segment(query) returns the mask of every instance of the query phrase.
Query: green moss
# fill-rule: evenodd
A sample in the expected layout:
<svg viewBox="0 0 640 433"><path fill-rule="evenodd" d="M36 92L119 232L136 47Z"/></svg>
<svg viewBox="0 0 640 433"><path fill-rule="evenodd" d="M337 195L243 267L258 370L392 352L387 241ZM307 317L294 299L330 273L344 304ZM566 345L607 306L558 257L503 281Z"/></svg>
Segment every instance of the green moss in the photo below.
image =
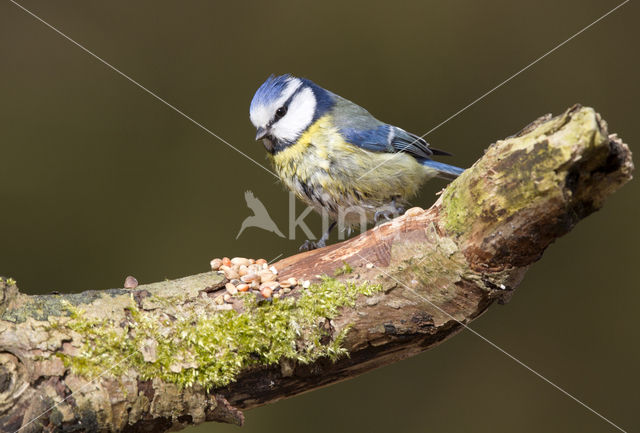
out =
<svg viewBox="0 0 640 433"><path fill-rule="evenodd" d="M84 312L69 304L70 320L64 325L84 336L84 345L77 355L57 354L74 373L93 378L108 369L115 377L133 367L145 379L158 378L184 387L198 383L208 389L224 386L232 382L243 369L255 365L274 365L284 358L309 364L322 356L334 360L349 354L341 345L348 329L344 329L325 344L327 333L319 324L325 319L332 319L338 315L341 307L353 306L359 295L370 296L382 290L382 286L366 283L357 285L350 282L341 282L329 277L303 291L299 297L291 297L258 302L254 295L243 294L244 310L241 314L233 310L218 311L209 315L190 315L173 320L164 318L156 311L139 310L132 298L128 323L123 327L107 319L99 320L85 318Z"/></svg>
<svg viewBox="0 0 640 433"><path fill-rule="evenodd" d="M336 269L333 274L335 277L352 273L353 272L353 268L345 261L341 267Z"/></svg>

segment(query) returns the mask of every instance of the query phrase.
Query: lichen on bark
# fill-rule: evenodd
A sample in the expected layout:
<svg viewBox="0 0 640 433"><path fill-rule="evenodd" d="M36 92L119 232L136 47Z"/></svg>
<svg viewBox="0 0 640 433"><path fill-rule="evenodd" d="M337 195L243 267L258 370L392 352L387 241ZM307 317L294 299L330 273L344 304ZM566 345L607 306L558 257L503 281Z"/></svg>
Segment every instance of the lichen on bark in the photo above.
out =
<svg viewBox="0 0 640 433"><path fill-rule="evenodd" d="M525 206L530 206L533 201L547 200L549 195L562 195L566 177L570 173L562 167L568 167L578 149L583 153L600 152L605 158L608 153L609 137L601 132L599 115L591 108L574 106L561 115L540 123L531 125L515 136L497 142L488 149L485 156L464 173L442 194L446 228L452 232L469 234L469 225L482 225L485 232L488 225L497 226Z"/></svg>

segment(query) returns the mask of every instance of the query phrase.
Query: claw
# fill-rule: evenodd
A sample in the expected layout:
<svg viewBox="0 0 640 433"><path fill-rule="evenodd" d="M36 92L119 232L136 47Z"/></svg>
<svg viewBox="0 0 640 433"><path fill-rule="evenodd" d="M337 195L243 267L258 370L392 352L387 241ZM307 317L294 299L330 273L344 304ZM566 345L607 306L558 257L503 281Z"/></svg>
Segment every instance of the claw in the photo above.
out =
<svg viewBox="0 0 640 433"><path fill-rule="evenodd" d="M301 252L308 251L315 249L315 243L309 240L306 240L299 248L300 253Z"/></svg>
<svg viewBox="0 0 640 433"><path fill-rule="evenodd" d="M307 240L299 247L299 251L301 252L315 250L313 249L321 248L326 246L326 242L322 239L317 242L311 241L312 240Z"/></svg>
<svg viewBox="0 0 640 433"><path fill-rule="evenodd" d="M375 212L374 217L374 221L377 226L383 216L387 221L389 221L398 216L402 215L407 211L404 207L397 202L400 197L393 197L390 204L384 207L380 210Z"/></svg>
<svg viewBox="0 0 640 433"><path fill-rule="evenodd" d="M394 214L394 212L390 210L386 209L388 210L378 211L374 214L374 221L377 225L380 221L381 217L383 217L388 221L389 221L393 218Z"/></svg>

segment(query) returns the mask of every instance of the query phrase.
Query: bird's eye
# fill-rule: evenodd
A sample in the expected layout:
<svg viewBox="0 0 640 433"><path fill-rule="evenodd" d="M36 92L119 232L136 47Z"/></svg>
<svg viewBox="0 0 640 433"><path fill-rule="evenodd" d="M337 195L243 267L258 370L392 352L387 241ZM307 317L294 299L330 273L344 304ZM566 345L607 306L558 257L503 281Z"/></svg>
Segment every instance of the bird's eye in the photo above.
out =
<svg viewBox="0 0 640 433"><path fill-rule="evenodd" d="M287 109L284 105L276 110L276 118L281 118L287 113Z"/></svg>

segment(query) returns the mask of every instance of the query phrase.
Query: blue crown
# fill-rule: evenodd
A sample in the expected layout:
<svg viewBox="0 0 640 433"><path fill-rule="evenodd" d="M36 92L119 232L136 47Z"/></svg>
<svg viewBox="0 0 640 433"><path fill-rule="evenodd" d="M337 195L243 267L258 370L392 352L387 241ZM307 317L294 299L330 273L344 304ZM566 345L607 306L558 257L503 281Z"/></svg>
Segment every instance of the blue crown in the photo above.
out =
<svg viewBox="0 0 640 433"><path fill-rule="evenodd" d="M258 106L264 106L277 99L282 94L288 83L293 77L289 74L285 74L279 76L271 75L259 88L256 92L251 102L250 109L252 110Z"/></svg>

